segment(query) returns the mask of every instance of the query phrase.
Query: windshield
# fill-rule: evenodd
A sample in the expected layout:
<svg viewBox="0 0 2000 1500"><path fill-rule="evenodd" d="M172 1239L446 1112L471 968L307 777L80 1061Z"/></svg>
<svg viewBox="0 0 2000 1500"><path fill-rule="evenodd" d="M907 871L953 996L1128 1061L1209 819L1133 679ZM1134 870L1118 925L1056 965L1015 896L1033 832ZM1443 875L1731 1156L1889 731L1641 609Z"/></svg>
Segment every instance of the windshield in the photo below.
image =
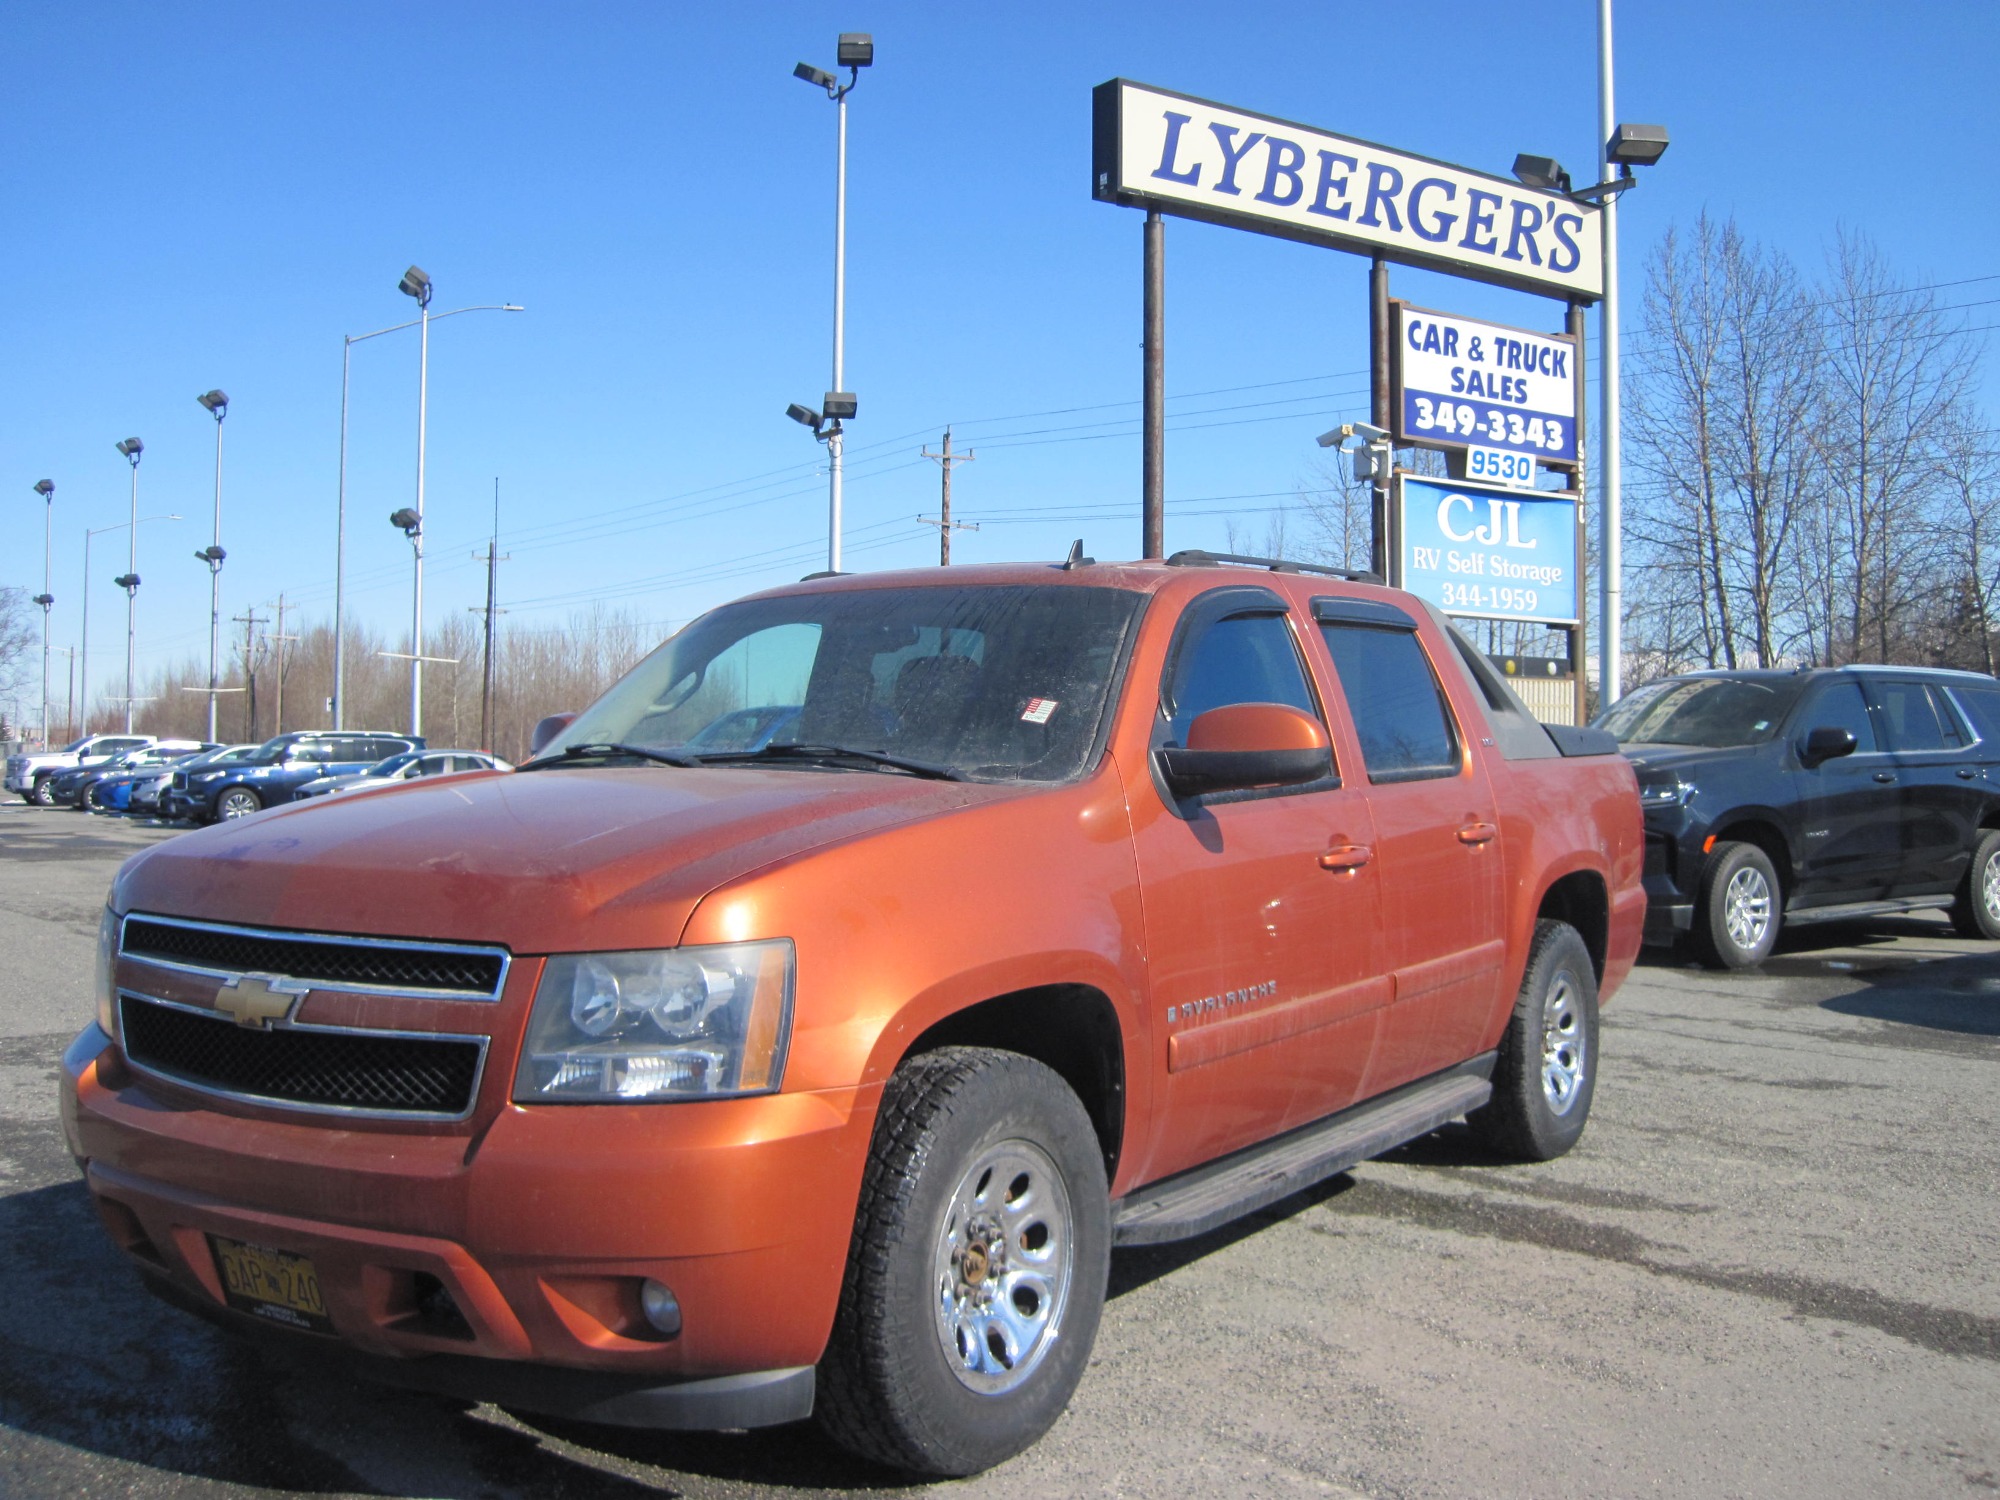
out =
<svg viewBox="0 0 2000 1500"><path fill-rule="evenodd" d="M1773 737L1800 689L1797 678L1743 679L1703 677L1668 679L1633 691L1597 719L1596 726L1611 733L1622 744L1662 744L1720 748L1759 744Z"/></svg>
<svg viewBox="0 0 2000 1500"><path fill-rule="evenodd" d="M931 763L975 779L1058 781L1085 770L1127 637L1145 599L1135 592L1086 586L941 586L811 593L728 605L694 621L629 673L536 758L543 762L572 746L618 744L711 757L783 754L785 746L838 746Z"/></svg>
<svg viewBox="0 0 2000 1500"><path fill-rule="evenodd" d="M406 751L386 758L368 767L362 774L369 776L389 776L418 759L425 752L417 751Z"/></svg>

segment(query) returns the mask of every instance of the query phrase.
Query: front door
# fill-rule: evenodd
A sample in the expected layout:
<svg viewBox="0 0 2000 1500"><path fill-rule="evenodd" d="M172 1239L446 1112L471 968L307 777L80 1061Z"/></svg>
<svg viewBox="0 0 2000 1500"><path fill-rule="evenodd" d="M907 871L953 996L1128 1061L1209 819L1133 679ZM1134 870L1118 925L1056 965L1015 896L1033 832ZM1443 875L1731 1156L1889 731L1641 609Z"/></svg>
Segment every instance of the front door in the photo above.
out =
<svg viewBox="0 0 2000 1500"><path fill-rule="evenodd" d="M1359 740L1375 823L1386 958L1396 990L1366 1087L1370 1095L1464 1061L1483 1046L1504 979L1506 949L1502 933L1502 850L1497 809L1488 776L1466 742L1412 620L1371 601L1315 600L1315 614Z"/></svg>
<svg viewBox="0 0 2000 1500"><path fill-rule="evenodd" d="M1796 839L1793 903L1808 906L1877 899L1887 894L1901 864L1900 826L1903 796L1897 766L1884 750L1859 682L1843 677L1821 683L1796 713L1791 737L1795 754L1814 728L1846 728L1857 739L1855 752L1795 772L1801 816Z"/></svg>
<svg viewBox="0 0 2000 1500"><path fill-rule="evenodd" d="M1144 900L1153 1013L1164 1085L1145 1176L1155 1180L1353 1103L1365 1076L1388 986L1379 961L1380 907L1366 792L1335 777L1298 787L1172 799L1149 766L1125 768ZM1238 586L1215 590L1191 604L1175 636L1161 686L1152 747L1184 744L1189 724L1208 708L1266 701L1296 707L1327 722L1301 662L1296 624L1283 598L1267 588ZM1343 745L1335 736L1336 772Z"/></svg>

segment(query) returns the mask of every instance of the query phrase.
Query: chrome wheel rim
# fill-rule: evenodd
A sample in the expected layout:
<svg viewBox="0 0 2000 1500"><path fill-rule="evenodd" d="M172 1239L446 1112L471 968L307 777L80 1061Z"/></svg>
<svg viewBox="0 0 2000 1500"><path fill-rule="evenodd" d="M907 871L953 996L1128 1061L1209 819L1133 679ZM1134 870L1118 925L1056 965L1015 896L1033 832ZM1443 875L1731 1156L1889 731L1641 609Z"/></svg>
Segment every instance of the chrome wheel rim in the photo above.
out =
<svg viewBox="0 0 2000 1500"><path fill-rule="evenodd" d="M1757 949L1769 931L1772 905L1770 887L1761 871L1752 866L1745 866L1732 875L1725 890L1723 904L1725 928L1733 943L1745 951Z"/></svg>
<svg viewBox="0 0 2000 1500"><path fill-rule="evenodd" d="M224 797L219 808L220 817L225 820L231 820L248 815L261 809L253 798L236 794L229 794Z"/></svg>
<svg viewBox="0 0 2000 1500"><path fill-rule="evenodd" d="M1992 857L1986 861L1981 871L1980 889L1983 906L1990 922L2000 926L2000 857Z"/></svg>
<svg viewBox="0 0 2000 1500"><path fill-rule="evenodd" d="M1588 1064L1586 1033L1583 1024L1582 991L1574 976L1565 969L1555 975L1544 1001L1542 1021L1543 1052L1541 1077L1546 1102L1554 1116L1564 1116L1573 1108L1581 1093Z"/></svg>
<svg viewBox="0 0 2000 1500"><path fill-rule="evenodd" d="M937 1336L947 1364L963 1386L982 1395L1004 1395L1026 1382L1059 1338L1070 1290L1074 1254L1071 1205L1065 1183L1048 1155L1029 1141L1008 1140L986 1148L952 1194L936 1238L934 1264Z"/></svg>

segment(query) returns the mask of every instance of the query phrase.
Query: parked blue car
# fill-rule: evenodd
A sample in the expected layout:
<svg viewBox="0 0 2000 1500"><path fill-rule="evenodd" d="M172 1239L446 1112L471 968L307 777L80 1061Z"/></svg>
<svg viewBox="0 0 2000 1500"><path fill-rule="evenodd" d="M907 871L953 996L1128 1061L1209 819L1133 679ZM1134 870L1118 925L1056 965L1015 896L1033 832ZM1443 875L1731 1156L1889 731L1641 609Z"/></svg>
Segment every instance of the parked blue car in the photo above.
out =
<svg viewBox="0 0 2000 1500"><path fill-rule="evenodd" d="M375 732L318 730L289 732L267 741L252 755L239 762L213 764L176 773L161 802L162 816L206 823L240 817L293 800L296 788L319 777L357 772L389 756L426 746L422 737Z"/></svg>

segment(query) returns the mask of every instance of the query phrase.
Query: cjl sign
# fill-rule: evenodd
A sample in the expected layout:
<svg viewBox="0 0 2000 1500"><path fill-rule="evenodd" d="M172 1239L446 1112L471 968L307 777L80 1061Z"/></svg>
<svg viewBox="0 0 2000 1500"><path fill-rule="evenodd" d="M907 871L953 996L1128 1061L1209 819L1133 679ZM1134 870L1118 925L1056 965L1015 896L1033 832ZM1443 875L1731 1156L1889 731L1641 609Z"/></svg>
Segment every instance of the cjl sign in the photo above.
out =
<svg viewBox="0 0 2000 1500"><path fill-rule="evenodd" d="M1401 585L1451 615L1572 625L1578 623L1577 508L1574 496L1545 492L1529 493L1398 475Z"/></svg>

